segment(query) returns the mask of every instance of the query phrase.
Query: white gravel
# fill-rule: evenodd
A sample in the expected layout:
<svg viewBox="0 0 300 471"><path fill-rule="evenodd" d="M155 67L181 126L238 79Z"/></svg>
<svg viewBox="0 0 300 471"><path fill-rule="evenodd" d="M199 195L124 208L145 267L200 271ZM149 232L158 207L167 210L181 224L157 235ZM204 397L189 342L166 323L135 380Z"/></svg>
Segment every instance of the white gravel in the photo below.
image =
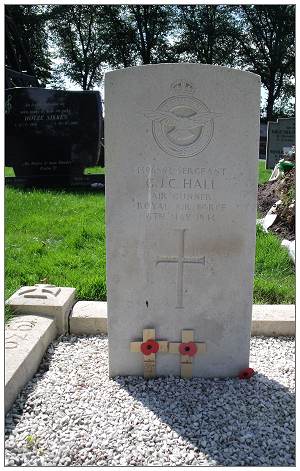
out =
<svg viewBox="0 0 300 471"><path fill-rule="evenodd" d="M76 466L91 465L106 466L129 465L137 466L150 465L176 466L180 465L229 466L250 465L295 466L294 453L294 338L251 338L251 365L257 373L249 380L229 379L205 379L195 378L188 380L172 377L145 380L141 377L118 377L113 380L108 379L107 336L66 336L61 337L50 346L38 372L20 394L6 418L6 466Z"/></svg>

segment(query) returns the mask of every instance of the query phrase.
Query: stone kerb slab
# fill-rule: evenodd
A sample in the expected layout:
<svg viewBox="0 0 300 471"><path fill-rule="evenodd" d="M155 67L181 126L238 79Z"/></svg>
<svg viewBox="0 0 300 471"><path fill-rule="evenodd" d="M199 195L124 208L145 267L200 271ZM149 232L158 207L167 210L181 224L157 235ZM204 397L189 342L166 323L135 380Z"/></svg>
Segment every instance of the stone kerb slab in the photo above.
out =
<svg viewBox="0 0 300 471"><path fill-rule="evenodd" d="M193 376L212 377L235 376L249 364L249 355L252 303L252 286L255 250L257 175L257 160L259 144L260 77L252 73L216 66L183 63L150 65L117 70L106 74L105 83L106 112L105 121L106 158L107 285L110 376L143 374L143 355L130 352L130 344L141 339L145 329L155 329L156 339L179 343L183 331L193 331L195 342L206 343L206 351L193 359ZM158 376L178 375L180 371L179 355L161 354L156 353L156 371Z"/></svg>
<svg viewBox="0 0 300 471"><path fill-rule="evenodd" d="M295 305L253 305L252 323L251 336L295 336Z"/></svg>
<svg viewBox="0 0 300 471"><path fill-rule="evenodd" d="M78 301L74 306L71 313L69 322L70 334L92 334L107 333L107 302L87 301Z"/></svg>
<svg viewBox="0 0 300 471"><path fill-rule="evenodd" d="M34 286L26 286L21 288L6 301L6 304L10 306L16 314L29 314L43 316L50 316L55 318L57 329L59 334L63 334L68 332L68 318L75 301L75 289L68 287L57 287L53 285L43 284L38 284Z"/></svg>
<svg viewBox="0 0 300 471"><path fill-rule="evenodd" d="M252 312L252 317L251 336L295 336L295 305L253 305ZM79 301L74 306L70 316L70 334L75 334L79 335L83 334L92 335L96 335L100 333L107 334L107 303L94 301Z"/></svg>
<svg viewBox="0 0 300 471"><path fill-rule="evenodd" d="M18 316L10 321L5 328L5 413L10 409L19 392L32 377L38 368L44 354L49 344L54 340L57 335L57 330L54 319L46 316L41 317L29 315Z"/></svg>

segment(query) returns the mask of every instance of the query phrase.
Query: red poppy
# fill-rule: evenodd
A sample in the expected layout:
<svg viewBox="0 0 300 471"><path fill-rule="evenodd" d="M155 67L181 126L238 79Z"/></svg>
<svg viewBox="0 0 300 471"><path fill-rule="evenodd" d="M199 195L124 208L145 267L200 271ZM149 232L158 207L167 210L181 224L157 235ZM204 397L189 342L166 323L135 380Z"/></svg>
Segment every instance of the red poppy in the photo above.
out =
<svg viewBox="0 0 300 471"><path fill-rule="evenodd" d="M189 342L187 343L181 343L179 346L179 352L183 355L193 356L195 355L197 351L197 347L195 343L193 342Z"/></svg>
<svg viewBox="0 0 300 471"><path fill-rule="evenodd" d="M254 374L254 370L251 368L246 368L240 372L239 375L239 379L247 379L251 378Z"/></svg>
<svg viewBox="0 0 300 471"><path fill-rule="evenodd" d="M141 352L145 355L149 355L155 353L159 350L159 344L154 340L150 339L141 344Z"/></svg>

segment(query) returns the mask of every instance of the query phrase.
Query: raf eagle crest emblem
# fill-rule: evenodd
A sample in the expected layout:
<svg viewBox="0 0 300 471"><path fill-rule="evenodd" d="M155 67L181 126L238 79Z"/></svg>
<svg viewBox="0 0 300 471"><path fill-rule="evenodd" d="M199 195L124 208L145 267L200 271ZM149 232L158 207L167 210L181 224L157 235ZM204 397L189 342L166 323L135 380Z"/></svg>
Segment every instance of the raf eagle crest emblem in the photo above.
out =
<svg viewBox="0 0 300 471"><path fill-rule="evenodd" d="M171 89L174 94L162 102L156 110L145 111L144 115L152 120L152 130L154 138L160 148L170 155L178 157L192 157L203 151L208 145L212 138L214 130L214 118L220 114L213 112L201 101L193 96L192 96L194 89L191 83L184 80L178 80L171 85Z"/></svg>

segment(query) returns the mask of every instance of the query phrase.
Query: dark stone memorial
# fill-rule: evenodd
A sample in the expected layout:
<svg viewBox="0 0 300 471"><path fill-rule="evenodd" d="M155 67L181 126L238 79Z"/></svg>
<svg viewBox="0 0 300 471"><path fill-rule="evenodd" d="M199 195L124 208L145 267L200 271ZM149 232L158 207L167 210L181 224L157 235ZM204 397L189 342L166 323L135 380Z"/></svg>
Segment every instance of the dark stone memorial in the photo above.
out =
<svg viewBox="0 0 300 471"><path fill-rule="evenodd" d="M275 122L268 122L267 137L266 167L269 169L273 169L278 162L283 156L283 147L292 147L295 143L295 118L280 118Z"/></svg>
<svg viewBox="0 0 300 471"><path fill-rule="evenodd" d="M103 149L103 124L102 107L100 93L96 91L70 91L35 88L12 88L5 91L5 165L14 168L15 178L5 179L11 184L17 184L40 186L88 186L92 185L100 187L104 185L104 175L84 175L85 168L97 165L104 166Z"/></svg>

